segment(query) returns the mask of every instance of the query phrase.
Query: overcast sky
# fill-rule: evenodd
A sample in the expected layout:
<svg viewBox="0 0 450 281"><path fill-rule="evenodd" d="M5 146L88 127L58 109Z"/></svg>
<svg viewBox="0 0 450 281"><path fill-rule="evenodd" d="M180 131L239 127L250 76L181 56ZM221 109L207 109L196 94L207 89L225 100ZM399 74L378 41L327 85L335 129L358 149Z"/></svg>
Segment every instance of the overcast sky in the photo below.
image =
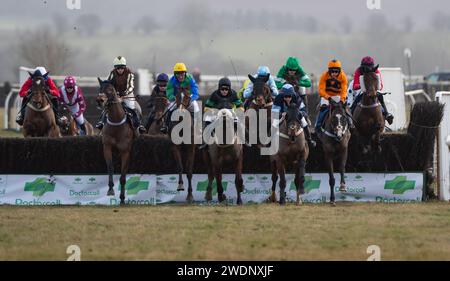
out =
<svg viewBox="0 0 450 281"><path fill-rule="evenodd" d="M231 11L240 9L244 10L251 9L256 11L261 9L285 12L294 12L299 15L310 16L328 24L337 24L344 15L352 18L355 24L362 22L372 13L384 14L390 22L398 25L405 16L413 17L417 29L427 28L432 14L437 11L450 12L450 0L435 0L431 1L417 0L381 0L381 10L368 10L366 0L246 0L225 0L219 1L195 0L206 5L213 11L217 12L225 10ZM82 14L96 14L101 17L105 28L111 27L121 24L127 27L132 26L137 19L145 15L151 15L164 24L172 22L178 8L190 2L186 0L172 0L168 1L154 0L81 0L81 10L67 10L66 5L66 0L1 0L0 23L8 22L24 27L47 20L55 14L60 14L72 20Z"/></svg>

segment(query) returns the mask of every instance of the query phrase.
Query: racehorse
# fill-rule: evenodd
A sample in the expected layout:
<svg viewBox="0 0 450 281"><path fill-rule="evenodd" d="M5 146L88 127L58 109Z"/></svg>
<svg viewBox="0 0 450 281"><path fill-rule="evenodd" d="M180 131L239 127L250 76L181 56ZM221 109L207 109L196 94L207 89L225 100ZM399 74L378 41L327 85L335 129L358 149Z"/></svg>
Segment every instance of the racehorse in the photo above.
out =
<svg viewBox="0 0 450 281"><path fill-rule="evenodd" d="M165 121L164 119L167 115L168 99L164 96L165 97L160 96L162 97L155 97L154 100L154 119L152 123L148 129L147 133L151 135L155 135L162 134L160 130L163 125Z"/></svg>
<svg viewBox="0 0 450 281"><path fill-rule="evenodd" d="M120 194L120 204L125 205L125 193L126 175L129 167L131 150L134 139L137 135L122 105L122 101L119 96L110 80L102 81L99 77L100 90L97 99L97 104L106 110L107 121L102 130L102 134L103 152L107 167L109 178L107 196L115 196L113 177L114 170L112 156L112 150L117 149L121 158Z"/></svg>
<svg viewBox="0 0 450 281"><path fill-rule="evenodd" d="M278 125L279 129L278 133L279 139L279 148L277 153L271 156L272 178L272 194L270 198L270 202L276 202L276 185L278 178L278 174L280 177L280 202L279 200L280 205L284 205L286 201L286 194L285 190L286 186L285 169L286 165L291 164L295 167L295 180L294 180L297 192L296 200L296 204L299 205L302 203L301 198L301 194L304 194L305 168L306 163L309 153L309 149L301 124L301 115L296 104L291 104L286 113L279 121Z"/></svg>
<svg viewBox="0 0 450 281"><path fill-rule="evenodd" d="M358 136L360 136L363 142L363 153L366 154L374 148L376 152L381 153L380 137L384 130L384 125L385 121L382 113L382 109L381 105L378 101L378 87L379 81L375 70L374 72L366 73L364 76L365 91L361 93L363 95L361 101L354 110L353 117L355 121L355 126L357 130Z"/></svg>
<svg viewBox="0 0 450 281"><path fill-rule="evenodd" d="M208 168L208 184L205 198L208 202L212 200L212 184L215 177L217 187L218 201L222 202L226 200L226 195L223 194L222 177L223 169L226 163L232 163L235 171L235 184L237 192L237 205L242 205L241 193L244 189L242 176L243 160L243 147L242 142L239 142L238 135L234 128L234 116L230 109L223 108L217 112L217 113L214 123L222 123L218 126L211 125L219 130L222 129L222 134L218 134L218 132L214 132L214 142L208 146L208 149L203 151L203 157ZM234 133L227 135L227 131L231 131Z"/></svg>
<svg viewBox="0 0 450 281"><path fill-rule="evenodd" d="M77 124L69 108L64 104L60 104L59 109L58 109L61 116L65 116L66 117L64 122L63 123L60 127L61 135L64 136L75 136L80 135L80 130L81 130ZM90 136L94 135L94 129L92 125L86 120L85 119L86 136Z"/></svg>
<svg viewBox="0 0 450 281"><path fill-rule="evenodd" d="M270 137L271 125L271 111L273 103L270 87L267 84L269 77L262 78L258 77L256 78L249 74L248 76L253 84L253 91L249 108L256 111L257 124L252 124L257 126L256 134L258 137L257 141L258 143L258 147L262 146L260 137L261 137L259 130L260 126L260 122L266 122L266 135ZM266 111L267 120L260 120L259 111L263 111L262 110ZM248 135L249 125L249 120L250 119L246 118L246 132Z"/></svg>
<svg viewBox="0 0 450 281"><path fill-rule="evenodd" d="M172 142L172 145L171 149L175 159L178 173L179 177L177 191L184 191L183 172L185 170L188 180L188 193L186 199L188 203L193 203L192 184L193 168L195 156L194 130L194 121L191 115L190 130L190 135L191 133L190 143L186 143L176 144ZM188 109L191 105L191 94L189 89L180 87L179 92L176 96L175 104L177 110L186 111L190 114ZM181 121L171 121L169 129L169 136L171 136L173 127Z"/></svg>
<svg viewBox="0 0 450 281"><path fill-rule="evenodd" d="M30 137L60 137L60 130L57 124L50 99L47 93L48 89L42 76L34 76L30 74L33 80L29 95L29 101L26 109L23 127L23 134L25 138Z"/></svg>
<svg viewBox="0 0 450 281"><path fill-rule="evenodd" d="M345 169L348 153L348 145L351 135L349 128L349 125L346 113L345 105L340 100L340 96L329 98L330 105L330 109L324 121L324 127L319 135L320 140L323 148L325 161L329 173L330 197L330 203L335 207L335 196L334 189L335 185L334 170L334 159L338 160L338 169L340 173L340 183L339 192L346 192L345 174Z"/></svg>

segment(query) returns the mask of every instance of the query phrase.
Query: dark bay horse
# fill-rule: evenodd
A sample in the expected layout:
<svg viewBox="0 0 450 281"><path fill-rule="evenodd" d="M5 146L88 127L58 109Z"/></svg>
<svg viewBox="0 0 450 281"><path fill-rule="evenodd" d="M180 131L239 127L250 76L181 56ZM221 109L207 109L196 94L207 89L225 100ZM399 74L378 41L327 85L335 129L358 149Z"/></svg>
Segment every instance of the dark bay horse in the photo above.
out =
<svg viewBox="0 0 450 281"><path fill-rule="evenodd" d="M194 142L194 122L193 118L188 110L191 104L191 94L189 90L190 89L180 88L175 100L176 110L179 110L182 115L187 116L189 113L190 123L190 139L189 143L184 143L178 144L172 143L171 149L175 159L179 176L178 185L177 191L184 191L183 173L185 170L188 180L188 193L186 199L188 203L193 203L192 184L193 169L194 163L196 146ZM169 136L172 137L172 131L175 125L183 121L181 120L179 121L171 121L169 129Z"/></svg>
<svg viewBox="0 0 450 281"><path fill-rule="evenodd" d="M364 146L363 150L364 155L373 149L380 154L381 150L380 137L384 130L384 125L385 121L382 112L382 107L378 100L378 85L379 83L375 68L375 71L367 73L364 76L365 91L361 93L363 95L361 101L354 110L353 117L358 136L360 136Z"/></svg>
<svg viewBox="0 0 450 281"><path fill-rule="evenodd" d="M125 193L126 175L129 167L131 150L134 139L137 135L122 105L122 101L110 80L102 81L99 77L100 91L97 100L98 105L106 110L107 117L107 121L102 130L102 134L103 152L107 167L109 178L109 189L107 193L108 196L114 196L115 193L113 188L114 186L113 178L114 170L112 155L113 149L117 149L121 158L120 194L120 204L125 205Z"/></svg>
<svg viewBox="0 0 450 281"><path fill-rule="evenodd" d="M167 116L168 100L165 96L157 96L159 97L154 97L154 119L152 123L148 129L148 134L153 135L157 135L162 134L160 130L163 125L165 121L164 118Z"/></svg>
<svg viewBox="0 0 450 281"><path fill-rule="evenodd" d="M351 135L349 128L349 125L344 104L340 100L340 96L334 101L333 97L329 99L330 105L330 109L324 121L324 130L319 134L319 138L322 144L326 166L329 174L330 196L330 203L335 207L335 195L334 190L335 186L334 169L334 160L338 160L338 169L341 177L339 191L344 192L346 191L345 175L345 169L348 153L348 145Z"/></svg>
<svg viewBox="0 0 450 281"><path fill-rule="evenodd" d="M32 77L33 81L30 91L31 91L25 114L23 129L23 133L24 137L60 137L60 130L57 124L50 99L47 94L48 90L43 77L41 76Z"/></svg>
<svg viewBox="0 0 450 281"><path fill-rule="evenodd" d="M257 137L258 148L259 147L263 146L261 136L260 128L267 128L265 135L270 138L271 126L271 111L273 103L270 87L267 84L269 77L263 77L265 78L258 77L256 78L249 74L248 76L253 84L253 91L250 104L248 110L253 110L256 112L257 124L252 124L250 124L248 116L247 115L246 122L246 133L250 138L252 134ZM261 120L259 115L260 111L266 111L267 120ZM266 124L265 126L260 122L264 122ZM251 125L253 125L253 128L248 127ZM255 130L254 126L256 126L256 130ZM249 143L254 144L250 142L250 140Z"/></svg>
<svg viewBox="0 0 450 281"><path fill-rule="evenodd" d="M215 177L217 187L218 201L222 202L226 200L222 184L222 179L223 169L226 164L230 163L234 169L235 173L235 184L237 192L237 205L242 205L241 193L244 189L242 176L243 160L243 145L241 141L239 141L238 135L234 128L234 116L230 109L220 109L217 113L214 123L219 125L215 126L218 131L214 132L214 142L208 146L208 149L203 151L203 156L208 168L208 182L207 191L204 198L208 201L212 201L212 184ZM231 134L226 132L234 132Z"/></svg>
<svg viewBox="0 0 450 281"><path fill-rule="evenodd" d="M75 136L80 135L80 129L77 124L69 108L64 104L60 104L58 110L61 115L66 117L64 122L63 123L60 127L60 131L62 136ZM86 135L91 136L95 134L93 126L86 119L85 121Z"/></svg>
<svg viewBox="0 0 450 281"><path fill-rule="evenodd" d="M279 203L283 206L286 202L286 194L285 190L286 186L286 180L285 176L286 172L286 165L291 164L295 167L295 180L294 180L297 191L296 200L296 204L299 205L302 203L301 198L301 194L304 194L305 168L306 163L309 153L309 149L301 124L301 115L296 104L291 104L288 109L286 115L279 120L279 133L279 148L277 153L271 156L272 178L272 194L270 198L271 202L276 202L276 183L278 179L278 174L280 177L280 199Z"/></svg>

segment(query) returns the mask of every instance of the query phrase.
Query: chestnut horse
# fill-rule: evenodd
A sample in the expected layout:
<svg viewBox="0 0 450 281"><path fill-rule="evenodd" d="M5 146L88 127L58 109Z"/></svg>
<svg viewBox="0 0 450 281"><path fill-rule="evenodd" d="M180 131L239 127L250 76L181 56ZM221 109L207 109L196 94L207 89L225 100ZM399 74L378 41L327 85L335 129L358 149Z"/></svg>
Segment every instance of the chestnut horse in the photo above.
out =
<svg viewBox="0 0 450 281"><path fill-rule="evenodd" d="M222 180L223 168L227 163L231 163L235 173L235 184L237 192L237 205L242 205L241 192L243 192L244 188L242 176L243 160L243 147L242 142L239 141L237 132L235 132L234 123L234 116L231 110L225 108L218 111L214 122L217 126L213 124L210 128L214 127L223 134L214 133L214 142L208 145L208 149L203 151L203 157L208 169L208 184L205 196L206 201L212 201L212 184L215 177L216 182L218 198L220 203L226 200L226 196L223 192ZM233 134L226 134L231 131Z"/></svg>
<svg viewBox="0 0 450 281"><path fill-rule="evenodd" d="M276 202L276 183L278 179L278 174L280 177L280 181L279 185L280 189L280 205L284 205L286 202L286 194L285 190L286 186L286 180L285 176L286 170L286 165L291 164L294 166L295 172L295 179L294 181L297 193L296 198L296 204L298 205L302 204L301 194L304 194L305 168L309 153L309 149L301 123L301 115L296 104L291 104L286 113L279 121L279 129L278 133L279 139L279 148L277 153L271 156L272 176L272 194L270 198L270 202Z"/></svg>
<svg viewBox="0 0 450 281"><path fill-rule="evenodd" d="M26 110L23 127L23 134L25 138L30 137L60 137L60 130L57 124L50 99L47 93L48 89L42 76L33 77L32 85L30 90L29 99Z"/></svg>
<svg viewBox="0 0 450 281"><path fill-rule="evenodd" d="M363 142L363 153L366 154L374 148L376 152L381 153L381 148L380 139L381 135L384 131L384 125L385 121L382 113L382 109L381 105L378 101L378 77L374 70L374 72L366 73L364 76L365 91L361 93L363 95L361 101L354 110L353 117L358 136L360 136Z"/></svg>
<svg viewBox="0 0 450 281"><path fill-rule="evenodd" d="M103 152L107 167L109 179L107 196L115 196L113 179L114 169L112 155L112 150L117 149L121 158L120 194L120 204L125 205L125 193L126 175L128 171L133 141L137 135L123 107L122 102L111 81L102 81L99 77L100 90L97 99L98 105L106 110L107 121L102 130L101 135L102 133Z"/></svg>
<svg viewBox="0 0 450 281"><path fill-rule="evenodd" d="M195 151L196 147L194 141L194 122L193 118L188 109L190 108L191 104L191 94L189 89L180 87L175 101L176 110L178 110L183 114L189 114L190 122L190 139L189 143L184 143L178 144L172 143L171 149L176 162L179 178L177 191L184 191L183 172L185 172L187 176L188 180L188 193L186 199L188 203L193 203L192 184L193 170L195 155ZM172 131L175 126L182 121L174 121L170 120L169 132L169 136L172 136Z"/></svg>
<svg viewBox="0 0 450 281"><path fill-rule="evenodd" d="M60 104L59 109L58 109L61 115L66 117L65 121L63 123L60 127L60 129L62 136L75 136L80 135L80 130L81 130L77 124L69 108L64 104ZM86 119L85 121L86 135L88 136L92 136L95 134L93 126Z"/></svg>
<svg viewBox="0 0 450 281"><path fill-rule="evenodd" d="M340 183L339 192L346 192L345 173L345 169L348 153L348 145L351 135L345 106L340 100L340 96L329 98L330 106L329 111L324 121L324 127L319 135L319 138L322 144L324 153L326 166L329 174L330 198L330 203L335 207L335 195L334 190L335 186L334 169L334 159L338 160L338 167L340 174Z"/></svg>

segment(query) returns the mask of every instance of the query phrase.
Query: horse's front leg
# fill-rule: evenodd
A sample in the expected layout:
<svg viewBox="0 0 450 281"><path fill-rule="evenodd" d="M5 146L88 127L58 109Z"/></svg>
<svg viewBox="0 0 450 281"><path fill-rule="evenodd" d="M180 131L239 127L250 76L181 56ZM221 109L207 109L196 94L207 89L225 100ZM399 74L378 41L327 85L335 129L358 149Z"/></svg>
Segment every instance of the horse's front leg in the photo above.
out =
<svg viewBox="0 0 450 281"><path fill-rule="evenodd" d="M203 151L203 160L207 167L208 177L208 183L205 195L205 200L208 202L212 201L212 184L214 180L214 166L210 159L208 148Z"/></svg>
<svg viewBox="0 0 450 281"><path fill-rule="evenodd" d="M270 197L269 198L269 202L274 203L277 201L276 196L276 186L278 179L278 173L276 161L274 158L271 162L272 180L272 192Z"/></svg>
<svg viewBox="0 0 450 281"><path fill-rule="evenodd" d="M218 165L216 166L215 173L216 184L217 188L218 198L219 203L220 203L226 200L226 196L224 193L223 187L222 184L222 162L219 158Z"/></svg>
<svg viewBox="0 0 450 281"><path fill-rule="evenodd" d="M195 145L191 145L189 149L190 149L188 154L187 157L187 164L186 171L187 169L188 187L188 192L187 199L186 199L188 203L192 203L193 201L193 197L192 190L193 192L192 184L193 170L195 154Z"/></svg>
<svg viewBox="0 0 450 281"><path fill-rule="evenodd" d="M285 167L283 161L279 158L278 157L276 166L277 164L278 173L280 177L280 184L279 182L280 190L280 199L279 204L281 205L285 205L286 203L286 194L285 190L286 186Z"/></svg>
<svg viewBox="0 0 450 281"><path fill-rule="evenodd" d="M244 188L243 183L242 172L243 160L243 156L241 155L242 156L238 156L237 162L235 170L235 184L237 192L237 205L242 205L241 192L243 192Z"/></svg>
<svg viewBox="0 0 450 281"><path fill-rule="evenodd" d="M109 175L109 180L108 184L109 188L107 194L107 196L114 196L115 194L113 187L114 187L113 176L114 170L112 158L112 147L109 145L104 145L103 148L104 157L106 162L108 175Z"/></svg>
<svg viewBox="0 0 450 281"><path fill-rule="evenodd" d="M304 159L300 159L298 164L298 168L296 171L296 179L295 183L296 183L297 194L296 203L297 205L301 205L302 203L301 195L305 193L304 185L305 179L305 170L306 162Z"/></svg>
<svg viewBox="0 0 450 281"><path fill-rule="evenodd" d="M346 192L345 172L346 160L347 162L348 149L346 148L340 153L342 153L340 158L339 159L339 164L340 178L341 176L340 182L340 186L339 191L342 192Z"/></svg>
<svg viewBox="0 0 450 281"><path fill-rule="evenodd" d="M125 204L125 195L126 175L129 168L130 158L130 154L129 150L124 150L126 151L121 151L121 168L120 187L120 204L123 205Z"/></svg>
<svg viewBox="0 0 450 281"><path fill-rule="evenodd" d="M172 151L173 149L173 154L176 162L178 174L179 176L177 191L184 191L183 180L182 175L183 177L183 166L180 148L177 146L173 146Z"/></svg>
<svg viewBox="0 0 450 281"><path fill-rule="evenodd" d="M332 206L335 206L335 194L334 190L335 184L334 171L332 154L331 156L330 153L326 153L325 156L325 160L329 176L330 196L330 204L332 204Z"/></svg>
<svg viewBox="0 0 450 281"><path fill-rule="evenodd" d="M375 133L372 139L372 146L375 150L376 153L380 154L382 150L381 145L380 139L381 137L381 132L379 131L377 131L376 135Z"/></svg>

